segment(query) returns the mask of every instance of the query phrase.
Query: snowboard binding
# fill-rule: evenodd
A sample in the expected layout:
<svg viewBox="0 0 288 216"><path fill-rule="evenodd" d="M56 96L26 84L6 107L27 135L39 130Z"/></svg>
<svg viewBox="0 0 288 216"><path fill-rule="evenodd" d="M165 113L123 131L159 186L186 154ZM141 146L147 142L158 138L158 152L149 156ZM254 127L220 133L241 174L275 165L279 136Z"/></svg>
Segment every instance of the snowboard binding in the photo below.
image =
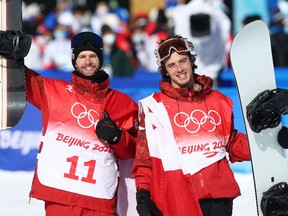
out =
<svg viewBox="0 0 288 216"><path fill-rule="evenodd" d="M258 133L267 128L275 128L280 124L281 120L281 115L288 114L288 90L277 88L272 90L266 90L258 94L246 107L247 111L247 117L249 124L251 128L254 132ZM286 127L282 127L282 128L278 134L278 141L282 148L288 149L288 130Z"/></svg>
<svg viewBox="0 0 288 216"><path fill-rule="evenodd" d="M0 55L1 55L7 58L10 58L18 60L23 58L26 57L30 49L32 41L32 37L29 35L25 34L21 31L12 30L9 30L5 31L0 31Z"/></svg>
<svg viewBox="0 0 288 216"><path fill-rule="evenodd" d="M261 209L263 213L264 216L283 216L288 215L288 184L284 182L281 182L273 186L265 192L264 191L263 196L261 200Z"/></svg>
<svg viewBox="0 0 288 216"><path fill-rule="evenodd" d="M278 88L271 90L266 90L258 94L246 107L247 111L247 118L249 122L251 128L254 132L258 133L262 130L268 128L272 128L276 127L280 124L281 120L281 114L288 114L288 91L283 89Z"/></svg>

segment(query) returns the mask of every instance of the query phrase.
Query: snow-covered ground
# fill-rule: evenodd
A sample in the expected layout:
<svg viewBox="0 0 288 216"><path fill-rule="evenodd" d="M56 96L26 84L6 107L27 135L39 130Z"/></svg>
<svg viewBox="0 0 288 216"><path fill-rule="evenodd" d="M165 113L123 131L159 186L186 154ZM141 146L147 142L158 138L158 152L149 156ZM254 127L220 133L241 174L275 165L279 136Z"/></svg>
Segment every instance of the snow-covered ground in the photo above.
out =
<svg viewBox="0 0 288 216"><path fill-rule="evenodd" d="M235 177L236 179L239 184L241 191L242 195L234 200L233 216L257 216L256 204L256 200L254 192L254 189L253 178L252 174L237 174L236 172Z"/></svg>
<svg viewBox="0 0 288 216"><path fill-rule="evenodd" d="M0 170L0 216L14 216L18 215L25 216L45 216L44 206L42 201L34 199L29 200L29 194L31 183L33 176L33 172L29 172L21 171L13 172Z"/></svg>
<svg viewBox="0 0 288 216"><path fill-rule="evenodd" d="M25 171L17 172L12 172L0 170L0 216L14 216L18 215L25 216L45 216L43 202L32 198L29 202L29 195L30 187L33 176L33 172L23 172ZM235 176L240 186L243 195L239 197L234 200L234 211L233 216L257 216L256 209L252 174L240 174L236 173ZM127 215L130 216L135 216L133 215Z"/></svg>

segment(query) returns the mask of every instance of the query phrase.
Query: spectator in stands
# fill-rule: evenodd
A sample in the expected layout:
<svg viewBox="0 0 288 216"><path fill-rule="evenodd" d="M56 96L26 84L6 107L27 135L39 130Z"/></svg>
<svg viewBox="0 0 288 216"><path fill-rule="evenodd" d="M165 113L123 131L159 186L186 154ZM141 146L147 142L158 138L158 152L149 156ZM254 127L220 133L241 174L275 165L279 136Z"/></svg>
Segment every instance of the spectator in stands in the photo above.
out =
<svg viewBox="0 0 288 216"><path fill-rule="evenodd" d="M90 15L89 13L84 7L80 6L76 6L72 7L68 10L63 11L60 13L59 14L57 18L57 23L60 23L69 27L70 27L72 34L73 35L74 35L84 30L90 30Z"/></svg>
<svg viewBox="0 0 288 216"><path fill-rule="evenodd" d="M101 29L104 24L109 25L114 31L120 22L120 18L114 13L112 13L108 4L106 1L100 1L96 3L95 10L92 15L91 21L91 25L92 31L100 35L101 33Z"/></svg>
<svg viewBox="0 0 288 216"><path fill-rule="evenodd" d="M138 24L140 28L142 27L142 23L145 23L146 23L145 32L147 36L143 38L142 55L146 54L145 55L145 61L141 61L144 67L147 71L148 72L156 73L158 68L158 66L156 62L155 63L154 47L156 47L160 41L168 36L167 22L167 18L166 17L163 9L154 8L149 14L148 18L147 23L146 22L145 17L141 16L139 19L141 20L136 20L136 25L138 22ZM137 51L140 52L140 50Z"/></svg>
<svg viewBox="0 0 288 216"><path fill-rule="evenodd" d="M110 77L101 67L103 62L102 50L103 46L102 38L91 32L82 32L73 37L71 44L73 54L72 61L74 69L71 82L42 77L34 71L25 67L26 79L27 100L41 111L43 117L42 122L43 134L37 159L37 164L31 190L30 197L43 200L45 204L46 216L76 216L93 215L116 216L116 208L118 181L118 161L133 158L135 154L135 144L137 132L138 106L131 98L124 94L110 88ZM1 44L12 44L13 38L1 35ZM9 56L6 49L1 55ZM11 47L10 55L14 56L13 47ZM24 48L30 43L18 45ZM20 40L21 44L28 40ZM0 34L9 34L7 31ZM55 49L55 55L59 54Z"/></svg>
<svg viewBox="0 0 288 216"><path fill-rule="evenodd" d="M130 17L129 11L125 8L124 8L119 5L119 1L117 0L111 0L113 1L109 1L109 4L112 12L116 14L119 17L120 21L120 22L124 23L129 24L130 20L129 21Z"/></svg>
<svg viewBox="0 0 288 216"><path fill-rule="evenodd" d="M161 41L156 53L162 80L159 85L161 91L139 101L140 106L138 139L133 174L136 180L137 194L136 192L137 210L140 216L152 215L211 216L232 216L233 199L240 195L240 189L233 175L228 159L232 162L250 160L250 154L246 135L240 133L234 128L233 117L232 101L220 92L212 89L213 81L209 76L195 74L196 63L193 44L185 38L177 35Z"/></svg>
<svg viewBox="0 0 288 216"><path fill-rule="evenodd" d="M53 39L48 42L45 48L43 57L42 64L43 69L52 69L61 70L66 72L70 72L74 69L72 65L71 64L71 57L72 53L71 48L71 34L70 27L62 24L57 24L54 30L53 35ZM56 51L57 55L54 55Z"/></svg>
<svg viewBox="0 0 288 216"><path fill-rule="evenodd" d="M58 23L59 23L58 19L60 15L66 11L71 11L71 7L69 6L69 2L66 0L60 0L62 1L58 1L54 9L49 12L46 16L43 21L43 24L47 29L52 30L54 29L57 24Z"/></svg>
<svg viewBox="0 0 288 216"><path fill-rule="evenodd" d="M132 65L131 60L126 53L117 47L115 43L116 39L116 34L112 29L110 26L104 24L101 29L102 36L103 40L103 53L104 59L103 66L106 71L113 77L122 76L132 76L133 74L133 69Z"/></svg>
<svg viewBox="0 0 288 216"><path fill-rule="evenodd" d="M96 8L92 16L91 23L91 27L93 32L97 33L102 34L101 29L103 25L106 25L110 27L117 35L116 40L115 42L117 47L125 52L130 57L132 54L132 50L130 41L130 37L131 31L130 33L129 23L127 22L128 16L127 18L128 15L123 8L119 7L117 2L115 1L109 1L109 3L105 1L101 1L96 3Z"/></svg>
<svg viewBox="0 0 288 216"><path fill-rule="evenodd" d="M133 46L132 54L133 52L134 62L133 67L141 68L146 69L146 67L149 63L148 62L148 55L146 47L147 40L148 36L143 27L139 26L135 26L132 33L131 40L133 45L132 48Z"/></svg>
<svg viewBox="0 0 288 216"><path fill-rule="evenodd" d="M41 23L45 17L44 13L42 12L41 7L38 3L32 3L28 5L23 2L22 3L22 25L25 32L26 33L35 35L36 33L36 29L40 22Z"/></svg>
<svg viewBox="0 0 288 216"><path fill-rule="evenodd" d="M35 70L39 70L43 69L41 64L42 60L42 55L43 51L38 43L37 29L39 24L41 23L44 15L42 14L40 9L40 5L36 3L34 3L27 5L24 2L22 3L23 7L22 9L23 11L22 17L23 21L23 30L24 30L26 34L28 34L32 36L32 41L29 53L26 57L25 60L25 64L31 68Z"/></svg>

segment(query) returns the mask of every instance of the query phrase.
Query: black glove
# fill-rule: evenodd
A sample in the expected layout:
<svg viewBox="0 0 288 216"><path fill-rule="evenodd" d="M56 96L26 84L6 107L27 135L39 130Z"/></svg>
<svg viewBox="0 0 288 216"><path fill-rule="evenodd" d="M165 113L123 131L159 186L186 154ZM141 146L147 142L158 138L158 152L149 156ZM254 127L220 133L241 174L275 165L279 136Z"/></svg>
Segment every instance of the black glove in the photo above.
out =
<svg viewBox="0 0 288 216"><path fill-rule="evenodd" d="M7 58L13 58L17 60L26 57L30 49L32 41L32 37L20 31L10 30L6 30L8 31L0 31L0 55L1 55Z"/></svg>
<svg viewBox="0 0 288 216"><path fill-rule="evenodd" d="M99 139L100 139L109 143L110 144L117 144L120 140L122 135L122 131L110 117L107 112L108 111L104 110L104 118L98 122L97 126L96 127L96 133Z"/></svg>
<svg viewBox="0 0 288 216"><path fill-rule="evenodd" d="M137 207L136 208L139 215L140 216L149 216L153 215L158 216L162 216L162 213L158 208L155 203L151 200L150 196L150 192L146 190L142 189L136 192Z"/></svg>

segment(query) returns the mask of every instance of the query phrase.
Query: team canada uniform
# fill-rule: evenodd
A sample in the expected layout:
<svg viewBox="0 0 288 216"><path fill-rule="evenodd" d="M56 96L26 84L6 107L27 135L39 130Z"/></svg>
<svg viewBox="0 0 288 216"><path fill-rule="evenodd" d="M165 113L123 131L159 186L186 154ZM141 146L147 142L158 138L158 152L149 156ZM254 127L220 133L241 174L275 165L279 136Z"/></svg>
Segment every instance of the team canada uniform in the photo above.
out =
<svg viewBox="0 0 288 216"><path fill-rule="evenodd" d="M38 108L42 113L42 127L43 131L39 151L37 158L37 165L30 194L31 197L43 200L49 202L98 211L103 215L116 215L116 192L118 184L118 167L117 160L133 158L135 153L135 141L138 105L129 97L117 91L109 89L110 81L109 79L99 84L72 74L72 83L64 81L42 77L34 71L26 68L26 82L28 101ZM110 116L123 131L122 137L119 143L113 146L101 142L94 131L98 121L103 118L103 112L105 108Z"/></svg>
<svg viewBox="0 0 288 216"><path fill-rule="evenodd" d="M216 198L234 198L240 195L240 189L229 166L227 152L231 162L241 161L250 159L247 139L245 135L236 131L233 126L232 101L218 91L211 89L211 78L195 75L195 79L202 87L201 91L173 88L170 83L161 81L160 86L161 92L152 95L140 101L140 122L138 136L137 152L133 172L136 182L136 188L150 190L152 199L165 216L182 215L180 216L202 215L198 200Z"/></svg>

